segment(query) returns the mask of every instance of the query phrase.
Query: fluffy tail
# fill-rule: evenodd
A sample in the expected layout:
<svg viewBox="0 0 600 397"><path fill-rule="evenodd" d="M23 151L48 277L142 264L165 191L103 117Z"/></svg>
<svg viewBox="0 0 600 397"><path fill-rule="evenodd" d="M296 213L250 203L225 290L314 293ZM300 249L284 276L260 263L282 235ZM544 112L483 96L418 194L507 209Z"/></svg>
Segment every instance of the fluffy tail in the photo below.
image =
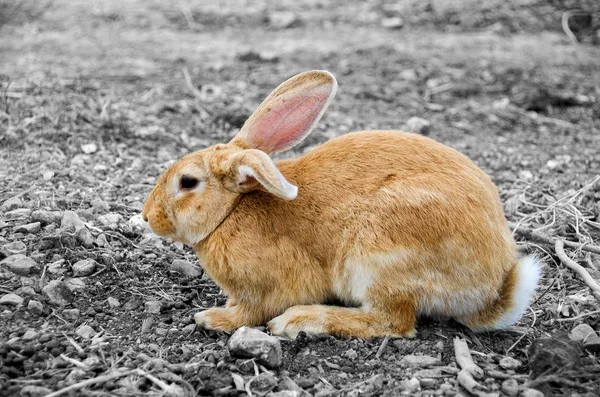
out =
<svg viewBox="0 0 600 397"><path fill-rule="evenodd" d="M539 281L541 273L541 265L535 256L527 256L519 261L512 271L516 277L511 277L515 282L512 286L512 291L509 291L507 298L512 302L505 309L501 315L497 318L491 328L496 329L500 329L508 327L518 322L529 305Z"/></svg>

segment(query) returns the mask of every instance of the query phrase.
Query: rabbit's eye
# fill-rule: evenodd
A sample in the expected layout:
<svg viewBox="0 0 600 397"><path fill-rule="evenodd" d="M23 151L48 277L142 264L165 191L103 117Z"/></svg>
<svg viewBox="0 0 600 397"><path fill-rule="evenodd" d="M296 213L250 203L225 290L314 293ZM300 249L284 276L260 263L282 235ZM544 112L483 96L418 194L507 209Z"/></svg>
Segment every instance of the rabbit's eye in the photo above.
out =
<svg viewBox="0 0 600 397"><path fill-rule="evenodd" d="M187 176L182 176L179 183L181 191L182 190L190 190L195 188L199 183L199 179L193 177Z"/></svg>

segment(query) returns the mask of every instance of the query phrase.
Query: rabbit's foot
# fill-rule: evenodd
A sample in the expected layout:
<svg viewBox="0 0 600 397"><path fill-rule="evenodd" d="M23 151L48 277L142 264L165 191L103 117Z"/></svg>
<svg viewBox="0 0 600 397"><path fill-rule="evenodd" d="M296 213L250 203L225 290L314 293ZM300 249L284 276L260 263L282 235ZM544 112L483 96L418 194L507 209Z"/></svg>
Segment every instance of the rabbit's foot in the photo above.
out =
<svg viewBox="0 0 600 397"><path fill-rule="evenodd" d="M207 329L226 331L231 331L245 325L248 326L253 326L257 324L257 321L252 320L249 315L240 308L240 306L230 306L228 307L223 307L213 308L199 312L194 315L194 319L197 324Z"/></svg>
<svg viewBox="0 0 600 397"><path fill-rule="evenodd" d="M361 308L352 308L318 305L310 305L308 306L295 306L288 309L281 315L271 320L268 324L270 331L275 335L285 336L294 339L302 331L311 334L325 333L345 337L352 337L369 338L383 336L412 337L416 334L415 329L416 314L408 311L401 313L395 313L393 318L388 314L372 311L367 311Z"/></svg>

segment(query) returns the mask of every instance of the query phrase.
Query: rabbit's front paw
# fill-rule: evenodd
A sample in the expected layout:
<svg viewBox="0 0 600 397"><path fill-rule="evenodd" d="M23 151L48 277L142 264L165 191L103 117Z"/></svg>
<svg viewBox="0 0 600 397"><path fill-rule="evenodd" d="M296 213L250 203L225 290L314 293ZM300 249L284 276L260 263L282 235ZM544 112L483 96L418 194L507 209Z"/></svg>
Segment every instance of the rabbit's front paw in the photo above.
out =
<svg viewBox="0 0 600 397"><path fill-rule="evenodd" d="M196 323L206 329L215 330L230 331L239 327L234 324L231 320L236 317L234 312L228 308L212 308L195 314L194 319Z"/></svg>
<svg viewBox="0 0 600 397"><path fill-rule="evenodd" d="M296 338L299 332L303 331L309 334L316 334L325 333L325 317L314 311L317 306L295 306L288 309L281 315L272 319L268 324L269 329L273 335L285 336L292 339Z"/></svg>

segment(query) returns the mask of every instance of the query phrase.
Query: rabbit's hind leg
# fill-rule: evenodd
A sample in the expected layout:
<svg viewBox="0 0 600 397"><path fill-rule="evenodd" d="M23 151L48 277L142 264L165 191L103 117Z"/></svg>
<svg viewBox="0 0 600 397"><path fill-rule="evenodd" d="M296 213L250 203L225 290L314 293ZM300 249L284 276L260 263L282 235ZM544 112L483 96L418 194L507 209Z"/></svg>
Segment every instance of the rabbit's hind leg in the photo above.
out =
<svg viewBox="0 0 600 397"><path fill-rule="evenodd" d="M271 320L268 324L269 328L273 334L295 338L302 331L311 334L318 334L325 333L343 337L349 337L370 338L382 336L406 336L411 337L415 335L416 312L416 306L414 302L396 302L384 311L366 307L354 308L335 306L318 305L294 306L288 309L281 315Z"/></svg>

